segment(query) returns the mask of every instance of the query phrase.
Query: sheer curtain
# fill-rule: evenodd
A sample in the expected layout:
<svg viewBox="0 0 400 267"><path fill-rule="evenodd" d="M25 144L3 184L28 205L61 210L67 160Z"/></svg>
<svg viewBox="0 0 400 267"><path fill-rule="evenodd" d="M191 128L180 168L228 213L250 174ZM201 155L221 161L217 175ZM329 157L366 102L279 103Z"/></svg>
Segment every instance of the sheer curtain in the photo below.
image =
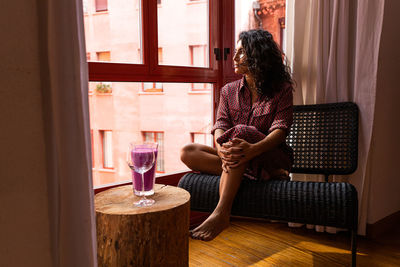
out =
<svg viewBox="0 0 400 267"><path fill-rule="evenodd" d="M293 75L297 83L294 99L294 104L306 104L351 101L357 103L360 110L359 141L358 169L355 173L349 176L349 181L358 189L359 207L359 234L365 235L367 212L367 203L370 181L368 160L370 155L370 148L374 115L378 58L385 0L323 0L287 0L287 56L291 64ZM342 181L345 177L334 177L334 181ZM304 176L294 176L294 179L305 180ZM315 181L322 177L314 177Z"/></svg>
<svg viewBox="0 0 400 267"><path fill-rule="evenodd" d="M84 36L82 6L81 0L40 0L38 6L40 45L40 52L43 99L45 114L46 147L48 170L48 193L52 256L53 266L97 266L96 253L96 239L91 168L91 149L88 107L88 78Z"/></svg>

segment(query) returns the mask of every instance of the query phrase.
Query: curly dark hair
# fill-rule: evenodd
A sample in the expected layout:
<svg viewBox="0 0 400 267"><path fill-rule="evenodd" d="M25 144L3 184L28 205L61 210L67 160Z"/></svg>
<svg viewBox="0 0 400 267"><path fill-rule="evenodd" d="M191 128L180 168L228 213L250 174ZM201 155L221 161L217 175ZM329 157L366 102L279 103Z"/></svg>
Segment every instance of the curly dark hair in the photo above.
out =
<svg viewBox="0 0 400 267"><path fill-rule="evenodd" d="M273 36L267 31L258 29L254 30L244 31L239 34L239 38L246 53L247 61L246 61L249 71L254 77L257 88L257 92L262 95L266 95L271 98L276 93L280 91L284 83L289 83L293 85L293 81L290 72L290 70L284 59L284 55L277 44L273 39Z"/></svg>

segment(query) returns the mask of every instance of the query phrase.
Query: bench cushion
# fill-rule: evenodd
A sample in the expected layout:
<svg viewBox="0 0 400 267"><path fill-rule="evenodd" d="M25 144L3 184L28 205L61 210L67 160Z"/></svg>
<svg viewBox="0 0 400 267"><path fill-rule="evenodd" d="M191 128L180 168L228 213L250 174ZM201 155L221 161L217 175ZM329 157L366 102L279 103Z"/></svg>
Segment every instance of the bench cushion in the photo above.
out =
<svg viewBox="0 0 400 267"><path fill-rule="evenodd" d="M279 181L275 180L261 181L256 181L244 179L236 196L232 209L232 215L280 220L291 222L331 226L355 230L357 227L358 214L357 193L353 185L346 183L337 183L289 181ZM191 195L191 210L212 212L216 206L219 198L219 183L220 177L212 175L195 173L188 173L182 177L178 186L187 190Z"/></svg>

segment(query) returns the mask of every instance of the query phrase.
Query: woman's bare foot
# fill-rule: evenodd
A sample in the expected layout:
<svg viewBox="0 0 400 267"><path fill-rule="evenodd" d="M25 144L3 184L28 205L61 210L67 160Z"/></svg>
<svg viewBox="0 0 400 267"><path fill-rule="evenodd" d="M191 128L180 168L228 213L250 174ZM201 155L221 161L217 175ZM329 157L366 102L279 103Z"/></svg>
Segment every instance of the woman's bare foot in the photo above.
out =
<svg viewBox="0 0 400 267"><path fill-rule="evenodd" d="M214 211L202 224L190 232L190 234L193 239L197 239L205 241L209 241L213 239L220 233L229 226L229 217L230 217L229 213L221 213Z"/></svg>

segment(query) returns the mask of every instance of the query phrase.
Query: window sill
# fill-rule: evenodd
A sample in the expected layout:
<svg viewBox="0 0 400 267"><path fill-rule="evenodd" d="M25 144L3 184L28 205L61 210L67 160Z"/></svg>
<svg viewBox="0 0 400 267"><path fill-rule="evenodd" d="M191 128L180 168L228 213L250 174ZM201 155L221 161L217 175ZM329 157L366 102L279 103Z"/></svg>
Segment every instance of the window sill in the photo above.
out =
<svg viewBox="0 0 400 267"><path fill-rule="evenodd" d="M112 93L93 93L94 95L99 96L111 96L114 94Z"/></svg>
<svg viewBox="0 0 400 267"><path fill-rule="evenodd" d="M144 92L142 91L137 94L142 95L163 95L166 93L162 92Z"/></svg>
<svg viewBox="0 0 400 267"><path fill-rule="evenodd" d="M207 3L207 1L205 0L196 0L192 1L188 0L187 3L187 5L203 4Z"/></svg>
<svg viewBox="0 0 400 267"><path fill-rule="evenodd" d="M211 90L191 90L187 93L190 95L202 95L211 94Z"/></svg>
<svg viewBox="0 0 400 267"><path fill-rule="evenodd" d="M107 10L105 11L96 11L91 14L95 15L102 15L109 14L109 11Z"/></svg>
<svg viewBox="0 0 400 267"><path fill-rule="evenodd" d="M186 169L188 170L184 170L176 172L159 175L160 174L156 174L156 183L176 186L183 175L191 171L192 170ZM126 180L128 181L123 181L114 183L101 185L94 187L94 194L96 194L103 191L114 187L132 184L132 180Z"/></svg>
<svg viewBox="0 0 400 267"><path fill-rule="evenodd" d="M100 172L109 173L115 173L115 169L99 168L101 169L94 169Z"/></svg>

